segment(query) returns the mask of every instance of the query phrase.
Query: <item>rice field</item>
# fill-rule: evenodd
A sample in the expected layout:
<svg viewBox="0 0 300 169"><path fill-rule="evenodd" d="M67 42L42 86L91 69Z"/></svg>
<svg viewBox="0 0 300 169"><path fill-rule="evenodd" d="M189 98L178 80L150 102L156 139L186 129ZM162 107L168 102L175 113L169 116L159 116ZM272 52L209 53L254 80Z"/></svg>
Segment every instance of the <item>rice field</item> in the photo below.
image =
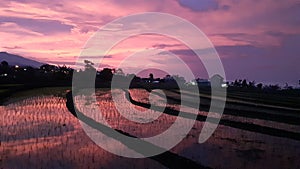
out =
<svg viewBox="0 0 300 169"><path fill-rule="evenodd" d="M52 93L66 93L65 89L56 89L52 92L31 91L36 94L20 99L13 98L4 106L0 106L0 168L6 169L41 168L73 168L77 169L90 168L169 168L158 160L150 158L136 159L121 157L108 152L94 143L85 133L79 121L67 110L65 96ZM299 156L300 158L300 140L274 136L233 127L222 123L210 138L203 144L198 144L198 137L204 123L203 121L196 121L190 132L185 136L181 142L169 151L173 153L207 167L228 169L233 168L300 168ZM163 132L169 128L177 118L183 118L164 113L164 108L158 111L132 104L127 104L124 91L115 89L117 104L122 110L122 114L118 111L115 104L112 100L112 95L110 91L98 89L96 93L97 98L96 102L85 96L79 96L75 98L75 102L84 102L78 109L97 121L100 117L105 119L111 128L123 131L131 135L142 138L154 136ZM296 125L239 116L224 114L222 120L253 124L293 132L300 133L300 124ZM138 102L149 104L149 93L141 89L130 89L131 98ZM153 99L151 103L159 107L167 106L171 110L179 110L180 106L175 103L166 103L160 95L152 95ZM207 112L196 110L199 115L206 116ZM173 138L167 138L161 142L165 142ZM119 145L113 145L116 149Z"/></svg>

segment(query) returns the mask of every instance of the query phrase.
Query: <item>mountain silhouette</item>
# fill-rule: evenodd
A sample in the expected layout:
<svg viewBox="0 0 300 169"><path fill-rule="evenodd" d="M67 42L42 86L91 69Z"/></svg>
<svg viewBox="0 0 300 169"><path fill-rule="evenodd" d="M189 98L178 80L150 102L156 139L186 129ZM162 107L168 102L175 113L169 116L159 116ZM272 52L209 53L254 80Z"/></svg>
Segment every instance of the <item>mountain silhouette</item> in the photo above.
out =
<svg viewBox="0 0 300 169"><path fill-rule="evenodd" d="M12 54L5 52L0 52L0 62L4 61L4 60L8 62L10 66L11 65L17 65L24 66L39 67L44 64L45 63L43 63L29 59L23 57L18 55Z"/></svg>

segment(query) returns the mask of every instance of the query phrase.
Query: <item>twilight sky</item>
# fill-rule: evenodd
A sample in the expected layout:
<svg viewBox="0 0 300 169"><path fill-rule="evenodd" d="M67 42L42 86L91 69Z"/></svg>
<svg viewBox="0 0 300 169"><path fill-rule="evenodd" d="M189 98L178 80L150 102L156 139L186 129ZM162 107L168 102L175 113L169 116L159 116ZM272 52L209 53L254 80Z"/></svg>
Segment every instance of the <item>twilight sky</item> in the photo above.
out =
<svg viewBox="0 0 300 169"><path fill-rule="evenodd" d="M232 80L239 78L245 78L259 82L268 82L297 84L300 79L300 1L294 0L203 0L116 0L102 0L94 1L78 0L74 1L64 0L22 0L8 1L0 0L0 51L4 51L40 61L60 65L64 64L72 66L89 38L101 27L117 18L132 14L144 12L162 12L176 15L191 22L205 33L214 45L220 57L224 67L227 79ZM197 77L206 77L206 72L201 63L194 61L194 53L178 41L171 38L155 35L142 35L128 39L116 45L105 58L103 65L115 67L127 56L144 49L154 48L171 52L178 56L188 64ZM162 55L152 62L167 63L172 68L172 61ZM144 26L141 21L136 27L136 30ZM173 30L180 29L174 25ZM137 60L137 65L142 65Z"/></svg>

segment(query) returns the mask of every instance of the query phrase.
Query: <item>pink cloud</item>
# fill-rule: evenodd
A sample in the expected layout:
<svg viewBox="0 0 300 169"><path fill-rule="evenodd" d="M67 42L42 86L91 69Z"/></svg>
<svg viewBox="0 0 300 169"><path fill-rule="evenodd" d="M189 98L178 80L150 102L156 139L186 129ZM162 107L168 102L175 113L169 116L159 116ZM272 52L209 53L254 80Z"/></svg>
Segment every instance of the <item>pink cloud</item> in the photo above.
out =
<svg viewBox="0 0 300 169"><path fill-rule="evenodd" d="M190 0L183 3L178 1L168 0L141 1L139 0L126 1L116 0L104 0L91 2L82 0L76 1L59 0L47 1L47 3L40 1L6 1L0 2L0 17L20 18L20 20L11 22L0 22L0 51L6 51L19 54L24 56L37 58L37 60L55 63L71 63L75 61L85 43L100 27L117 18L131 14L152 11L170 13L186 19L202 30L210 39L214 45L219 47L226 46L226 50L230 50L230 55L226 55L224 51L219 53L222 59L233 58L238 65L240 57L240 51L245 46L251 46L258 49L263 49L270 50L275 48L284 53L287 49L282 47L287 43L286 37L291 36L295 36L300 34L300 21L298 16L300 15L300 3L294 0L278 1L269 0L259 1L254 1L248 0L242 1L230 0L196 1ZM158 44L165 50L182 50L186 49L180 43L155 36L144 38L146 37L133 38L119 45L111 51L112 58L107 58L105 64L112 65L116 65L125 57L136 51L147 48L159 47ZM35 20L45 20L58 25L52 28L58 30L51 34L46 34L46 31L38 30L31 27L39 25L26 25L32 23L24 22L28 19ZM70 25L70 28L64 29L57 29L61 25ZM246 51L248 56L254 56L256 52ZM287 62L284 57L278 57L280 61L275 62ZM22 22L22 18L25 25L17 22ZM266 59L265 64L271 61ZM137 28L144 25L140 23ZM290 65L289 66L296 67L296 65ZM285 73L289 73L287 69Z"/></svg>

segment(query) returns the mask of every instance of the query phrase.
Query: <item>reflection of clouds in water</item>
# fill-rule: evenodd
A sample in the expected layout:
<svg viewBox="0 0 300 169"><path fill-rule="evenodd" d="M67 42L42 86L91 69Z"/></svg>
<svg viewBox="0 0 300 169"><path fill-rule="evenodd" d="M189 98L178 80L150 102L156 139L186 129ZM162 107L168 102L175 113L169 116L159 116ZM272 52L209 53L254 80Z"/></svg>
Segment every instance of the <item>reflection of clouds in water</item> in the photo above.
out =
<svg viewBox="0 0 300 169"><path fill-rule="evenodd" d="M81 104L76 104L79 111L84 113L87 116L92 118L98 122L104 123L103 120L104 120L113 128L118 129L131 134L138 137L149 137L154 136L168 129L173 123L176 119L176 117L167 115L157 111L140 108L136 106L132 105L125 107L126 102L127 102L124 96L124 92L117 90L120 94L119 100L117 103L124 107L124 108L122 114L116 109L115 104L112 100L111 92L99 96L97 92L97 96L98 103L94 103L88 106L85 106L85 96L75 96L75 102L77 103L81 102ZM139 97L143 100L149 96L146 91L140 91L133 89L132 91L135 96ZM163 105L163 101L156 104L162 106ZM100 112L96 112L97 108L99 108ZM133 118L136 118L136 121L132 121ZM138 123L141 121L146 123ZM152 113L146 113L150 111ZM130 120L127 119L128 116ZM149 120L153 119L153 121Z"/></svg>
<svg viewBox="0 0 300 169"><path fill-rule="evenodd" d="M129 100L126 99L126 94L124 91L120 90L112 90L112 93L115 105L118 111L122 116L131 121L133 121L139 123L149 123L153 121L158 118L160 117L163 112L166 105L166 98L162 98L158 96L151 93L150 93L148 97L146 95L146 99L143 100L148 100L151 105L149 109L143 108L145 109L138 109L136 105L131 104ZM160 106L160 109L153 109L153 105L158 106ZM144 91L147 93L149 92ZM138 92L141 93L143 92Z"/></svg>
<svg viewBox="0 0 300 169"><path fill-rule="evenodd" d="M0 117L0 125L1 131L0 138L1 142L0 146L1 168L13 168L17 169L30 168L76 168L80 169L85 168L99 168L99 166L103 168L142 168L146 166L153 168L164 168L161 164L149 159L131 159L119 157L107 152L100 148L90 140L83 131L77 119L69 113L65 106L65 100L55 97L44 96L42 97L34 97L26 99L4 106L0 107L1 116Z"/></svg>
<svg viewBox="0 0 300 169"><path fill-rule="evenodd" d="M24 100L14 103L2 108L1 112L3 112L2 116L3 120L0 124L2 130L1 136L1 140L5 141L16 140L24 140L34 138L57 136L62 135L67 132L74 130L74 126L70 121L66 120L63 113L59 114L64 108L63 106L64 102L61 98L55 97L50 98L44 97L32 97L34 98Z"/></svg>
<svg viewBox="0 0 300 169"><path fill-rule="evenodd" d="M62 124L55 122L44 122L37 124L30 124L30 122L26 123L28 124L23 124L22 126L18 125L6 126L2 127L2 131L1 136L5 141L6 139L5 138L16 140L25 140L33 138L49 137L62 135L66 133L67 132L75 130L72 124L68 124L68 127L66 124ZM10 129L17 131L12 133L7 131L11 130Z"/></svg>
<svg viewBox="0 0 300 169"><path fill-rule="evenodd" d="M83 131L80 124L77 119L72 116L65 107L65 100L54 97L39 96L27 99L4 106L0 107L1 116L0 117L0 137L1 143L0 148L1 168L13 168L17 169L30 168L100 168L137 168L165 168L160 163L150 159L130 159L117 156L105 151L90 140ZM171 151L188 158L199 162L205 166L210 166L214 168L258 168L261 166L270 166L275 168L284 164L288 168L292 168L299 165L296 158L300 156L300 148L299 141L283 138L274 137L262 134L255 133L220 125L214 134L208 141L203 144L198 144L197 139L203 123L198 121L186 138ZM165 130L172 124L176 117L163 114L157 119L152 122L144 124L129 122L118 114L110 101L111 97L108 92L97 91L98 103L91 103L101 107L104 117L109 120L109 124L113 127L137 136L149 137L157 134ZM147 103L149 102L149 95L134 88L131 92L132 97L136 100ZM226 115L222 118L238 121L263 124L262 120L249 119L241 117L235 118ZM277 126L292 129L286 125L273 122ZM174 105L167 105L174 109L179 109ZM208 114L205 112L199 112L199 114ZM47 135L49 131L54 133ZM250 156L251 161L247 160Z"/></svg>

